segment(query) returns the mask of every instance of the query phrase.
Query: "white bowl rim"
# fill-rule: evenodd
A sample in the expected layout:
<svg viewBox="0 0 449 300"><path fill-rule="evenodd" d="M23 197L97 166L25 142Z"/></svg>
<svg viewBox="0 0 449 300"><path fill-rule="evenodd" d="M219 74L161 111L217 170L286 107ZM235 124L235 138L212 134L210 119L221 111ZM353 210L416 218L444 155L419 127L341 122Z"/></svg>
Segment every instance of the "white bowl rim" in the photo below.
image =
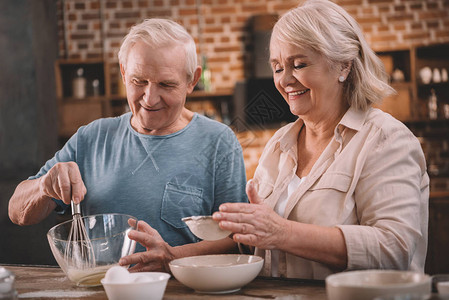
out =
<svg viewBox="0 0 449 300"><path fill-rule="evenodd" d="M336 287L342 287L357 288L361 289L382 287L382 289L392 289L400 287L409 287L432 282L431 281L431 276L427 274L415 271L388 270L372 269L374 270L363 270L349 271L341 272L329 275L325 280L326 285L330 285ZM366 273L373 273L396 274L410 274L419 275L422 280L415 282L394 283L386 285L372 284L363 283L362 285L360 284L348 283L332 282L337 278L347 276L361 274Z"/></svg>
<svg viewBox="0 0 449 300"><path fill-rule="evenodd" d="M201 219L213 219L212 216L213 215L194 215L196 216L183 217L181 220L185 222L187 220L194 220L194 218ZM217 223L218 225L218 222Z"/></svg>
<svg viewBox="0 0 449 300"><path fill-rule="evenodd" d="M244 266L256 264L263 262L265 260L261 257L256 255L242 254L213 254L209 255L205 255L189 256L176 259L173 260L169 262L169 266L171 267L178 268L209 268L207 269L214 268L224 268ZM242 264L236 264L221 266L208 265L206 266L184 265L180 265L176 263L183 260L184 260L200 258L209 257L239 257L237 256L248 257L252 257L256 260Z"/></svg>
<svg viewBox="0 0 449 300"><path fill-rule="evenodd" d="M104 278L100 279L101 284L105 285L116 286L134 286L148 284L160 283L169 280L171 276L169 273L163 272L138 272L136 273L131 273L134 274L149 274L157 276L162 276L162 278L156 278L155 280L143 282L130 282L126 283L114 282L112 283L104 282Z"/></svg>
<svg viewBox="0 0 449 300"><path fill-rule="evenodd" d="M112 215L116 216L118 215L123 216L134 219L137 221L139 220L135 217L127 214L115 213L104 213L102 214L98 214L82 216L81 219L108 215ZM69 219L69 220L59 223L50 228L47 232L47 235L49 235L51 231L54 231L56 227L58 227L68 223L73 222L73 219ZM135 228L138 226L136 225L134 228Z"/></svg>

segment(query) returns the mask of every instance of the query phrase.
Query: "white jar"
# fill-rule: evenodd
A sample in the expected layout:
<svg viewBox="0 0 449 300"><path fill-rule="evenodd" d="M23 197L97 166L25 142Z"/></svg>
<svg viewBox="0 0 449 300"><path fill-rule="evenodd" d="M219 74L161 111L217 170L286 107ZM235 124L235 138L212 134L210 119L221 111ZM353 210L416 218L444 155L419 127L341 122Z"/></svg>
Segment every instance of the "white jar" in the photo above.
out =
<svg viewBox="0 0 449 300"><path fill-rule="evenodd" d="M73 93L73 97L78 99L82 99L86 97L86 80L83 76L84 71L82 67L77 70L77 77L74 78L72 84Z"/></svg>

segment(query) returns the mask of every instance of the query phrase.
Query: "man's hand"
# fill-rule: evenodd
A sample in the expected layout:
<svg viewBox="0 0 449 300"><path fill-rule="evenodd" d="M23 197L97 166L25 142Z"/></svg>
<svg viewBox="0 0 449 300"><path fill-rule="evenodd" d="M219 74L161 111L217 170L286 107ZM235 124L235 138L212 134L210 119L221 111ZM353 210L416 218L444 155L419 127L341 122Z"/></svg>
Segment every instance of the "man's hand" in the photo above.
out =
<svg viewBox="0 0 449 300"><path fill-rule="evenodd" d="M169 244L165 242L157 231L144 221L138 221L137 227L137 231L135 230L129 232L128 237L144 246L147 251L138 253L135 253L120 259L119 264L123 266L130 265L135 265L128 270L134 272L141 272L158 271L169 272L169 268L168 263L176 257L173 248Z"/></svg>
<svg viewBox="0 0 449 300"><path fill-rule="evenodd" d="M45 176L41 176L39 188L40 192L49 197L62 200L66 204L70 204L72 199L76 204L82 201L87 191L81 176L78 165L74 162L65 162L61 163L58 163L51 168Z"/></svg>

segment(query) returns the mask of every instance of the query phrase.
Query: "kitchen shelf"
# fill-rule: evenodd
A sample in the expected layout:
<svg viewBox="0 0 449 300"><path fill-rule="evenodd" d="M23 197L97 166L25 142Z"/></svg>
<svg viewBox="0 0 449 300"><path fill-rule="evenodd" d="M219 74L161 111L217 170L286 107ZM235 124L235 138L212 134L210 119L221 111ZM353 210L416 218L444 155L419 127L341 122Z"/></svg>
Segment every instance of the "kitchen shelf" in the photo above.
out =
<svg viewBox="0 0 449 300"><path fill-rule="evenodd" d="M205 91L196 90L187 96L187 100L191 100L193 101L197 100L212 99L218 99L224 97L232 97L233 95L233 89L224 89L220 90L211 92Z"/></svg>
<svg viewBox="0 0 449 300"><path fill-rule="evenodd" d="M386 72L390 76L392 83L396 82L392 79L394 70L401 70L404 75L404 81L411 82L412 74L412 67L410 63L411 55L411 51L408 49L403 50L387 51L377 52L377 54L384 64Z"/></svg>
<svg viewBox="0 0 449 300"><path fill-rule="evenodd" d="M227 90L222 90L215 92L209 92L196 90L191 93L192 94L187 95L187 101L191 101L214 100L231 97L233 96L233 90L231 89L225 89ZM113 94L113 95L108 96L108 99L113 100L120 101L127 101L126 96L118 95Z"/></svg>
<svg viewBox="0 0 449 300"><path fill-rule="evenodd" d="M107 116L111 116L111 109L109 101L110 89L107 65L100 60L61 59L55 62L56 91L58 107L58 131L60 139L66 139L73 135L79 127L99 118ZM77 69L83 68L83 76L85 79L85 96L82 98L75 98L72 84L77 75ZM94 80L98 82L98 86L94 89L93 84Z"/></svg>
<svg viewBox="0 0 449 300"><path fill-rule="evenodd" d="M427 84L423 83L419 73L424 67L429 67L432 71L436 68L440 70L445 69L449 70L449 43L432 45L414 46L407 49L403 49L392 51L385 51L377 52L385 66L386 71L390 76L391 85L398 91L398 95L386 99L386 106L380 108L385 110L402 121L419 120L429 119L427 103L429 97L432 89L434 89L438 98L438 103L441 107L445 103L449 103L449 82L431 82ZM400 69L404 75L404 81L400 82L395 81L392 75L395 69Z"/></svg>
<svg viewBox="0 0 449 300"><path fill-rule="evenodd" d="M99 102L103 102L107 101L114 100L113 97L109 96L88 96L86 97L81 99L72 97L64 97L63 101L66 103L80 103ZM127 100L125 99L124 99L122 100Z"/></svg>
<svg viewBox="0 0 449 300"><path fill-rule="evenodd" d="M58 117L59 115L58 130L60 139L64 141L74 134L79 127L87 124L94 120L101 118L121 115L128 110L126 95L112 93L110 74L109 69L112 67L110 63L100 60L63 59L56 61L55 65L56 85L56 92L58 101ZM233 89L220 89L220 90L209 92L197 90L187 96L187 107L196 109L201 113L221 121L229 119L229 116L233 94ZM75 98L73 93L72 82L77 76L76 72L79 68L83 68L86 81L86 96L83 98ZM94 93L92 83L96 78L99 82L97 93ZM225 118L222 117L224 112Z"/></svg>
<svg viewBox="0 0 449 300"><path fill-rule="evenodd" d="M430 192L430 199L436 199L433 201L439 201L440 198L449 198L449 190L445 191L434 191Z"/></svg>
<svg viewBox="0 0 449 300"><path fill-rule="evenodd" d="M56 82L57 96L60 98L69 98L74 96L72 85L73 80L77 77L77 70L82 67L83 71L83 76L86 81L86 98L94 95L93 81L97 79L99 84L98 89L98 96L105 95L107 94L106 87L107 87L105 67L102 61L96 60L84 60L72 59L70 60L58 60L55 65Z"/></svg>
<svg viewBox="0 0 449 300"><path fill-rule="evenodd" d="M441 71L444 69L449 72L449 44L445 44L441 44L417 47L413 49L415 61L414 63L415 67L416 94L422 110L425 114L422 118L427 118L428 114L427 104L432 88L435 92L438 100L438 115L443 117L442 104L449 104L449 81L444 81L441 77ZM435 82L432 76L431 82L427 84L423 82L420 76L420 71L427 66L433 73L436 68L440 71L440 75L439 82Z"/></svg>

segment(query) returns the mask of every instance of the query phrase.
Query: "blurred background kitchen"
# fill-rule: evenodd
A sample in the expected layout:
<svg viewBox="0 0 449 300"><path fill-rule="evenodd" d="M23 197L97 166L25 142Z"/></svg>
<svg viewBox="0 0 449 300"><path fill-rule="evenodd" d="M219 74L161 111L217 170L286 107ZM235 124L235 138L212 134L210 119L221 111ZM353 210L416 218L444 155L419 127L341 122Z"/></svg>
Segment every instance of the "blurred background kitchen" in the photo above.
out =
<svg viewBox="0 0 449 300"><path fill-rule="evenodd" d="M274 131L287 122L294 120L287 107L274 88L268 63L268 43L272 26L277 17L298 4L297 0L27 0L1 0L0 5L0 182L0 263L41 264L55 264L46 239L46 231L62 219L54 214L41 224L22 228L11 223L7 215L8 201L18 183L36 172L80 126L98 118L119 115L127 111L125 92L120 80L117 53L122 38L133 24L149 17L165 17L174 19L187 28L197 42L199 56L205 72L195 92L188 98L187 105L190 109L227 124L234 129L243 147L248 179L252 177L263 147ZM398 94L384 101L381 108L403 121L419 138L426 155L431 182L429 222L429 244L426 273L449 273L449 116L449 0L335 0L360 22L369 43L382 59Z"/></svg>

